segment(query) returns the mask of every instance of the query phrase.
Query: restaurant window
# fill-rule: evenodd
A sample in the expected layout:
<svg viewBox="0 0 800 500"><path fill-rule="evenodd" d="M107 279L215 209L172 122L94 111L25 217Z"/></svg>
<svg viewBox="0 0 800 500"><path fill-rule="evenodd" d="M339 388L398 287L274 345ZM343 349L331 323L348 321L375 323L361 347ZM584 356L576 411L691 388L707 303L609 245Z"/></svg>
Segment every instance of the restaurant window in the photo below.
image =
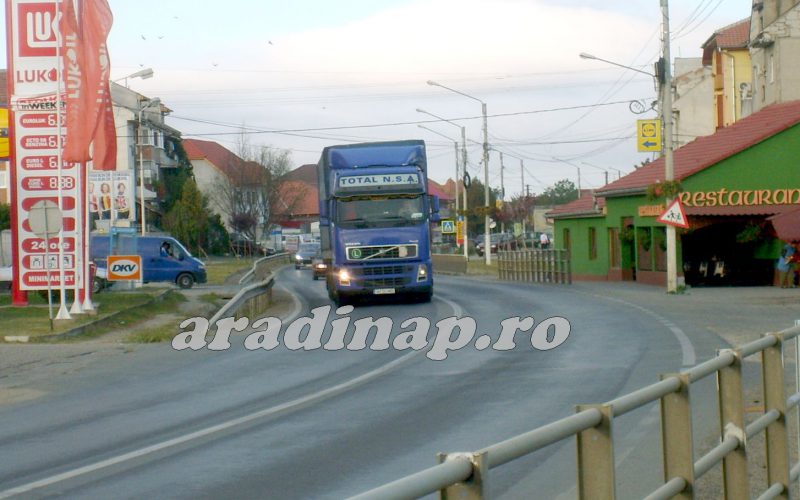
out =
<svg viewBox="0 0 800 500"><path fill-rule="evenodd" d="M597 233L595 227L588 227L588 239L589 259L594 261L597 257Z"/></svg>

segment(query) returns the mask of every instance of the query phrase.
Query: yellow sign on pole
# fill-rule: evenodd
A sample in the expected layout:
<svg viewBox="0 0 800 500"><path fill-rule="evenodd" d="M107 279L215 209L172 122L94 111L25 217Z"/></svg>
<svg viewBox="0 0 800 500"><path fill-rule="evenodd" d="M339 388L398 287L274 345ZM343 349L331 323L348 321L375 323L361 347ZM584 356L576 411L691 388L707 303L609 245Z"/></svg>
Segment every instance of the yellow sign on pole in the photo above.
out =
<svg viewBox="0 0 800 500"><path fill-rule="evenodd" d="M648 119L644 120L637 120L637 144L639 152L658 152L662 150L661 122L657 119Z"/></svg>
<svg viewBox="0 0 800 500"><path fill-rule="evenodd" d="M464 220L458 220L456 226L456 231L457 237L456 235L457 243L458 245L462 245L464 241L464 224L465 226Z"/></svg>
<svg viewBox="0 0 800 500"><path fill-rule="evenodd" d="M8 131L9 127L8 120L8 110L3 107L0 111L0 159L7 159L9 156L9 142Z"/></svg>

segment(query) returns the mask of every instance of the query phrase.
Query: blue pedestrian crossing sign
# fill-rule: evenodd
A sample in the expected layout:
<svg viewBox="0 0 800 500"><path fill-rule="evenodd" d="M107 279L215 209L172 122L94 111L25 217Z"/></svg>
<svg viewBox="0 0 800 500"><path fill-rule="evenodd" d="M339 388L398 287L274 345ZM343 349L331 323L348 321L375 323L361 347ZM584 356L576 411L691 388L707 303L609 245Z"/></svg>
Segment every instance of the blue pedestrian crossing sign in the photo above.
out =
<svg viewBox="0 0 800 500"><path fill-rule="evenodd" d="M456 232L455 221L448 219L441 221L441 230L442 234L455 234Z"/></svg>

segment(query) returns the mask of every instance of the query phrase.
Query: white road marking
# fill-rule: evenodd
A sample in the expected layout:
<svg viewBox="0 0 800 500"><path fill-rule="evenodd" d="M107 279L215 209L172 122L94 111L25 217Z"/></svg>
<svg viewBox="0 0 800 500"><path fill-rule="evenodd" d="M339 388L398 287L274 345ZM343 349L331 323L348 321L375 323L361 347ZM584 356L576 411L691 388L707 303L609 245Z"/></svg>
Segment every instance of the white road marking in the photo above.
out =
<svg viewBox="0 0 800 500"><path fill-rule="evenodd" d="M337 385L300 398L215 425L178 437L62 473L0 492L0 500L27 493L104 469L119 464L136 459L224 431L269 417L273 417L292 412L350 390L401 367L416 357L425 353L428 348L411 352L374 370ZM463 313L462 308L454 302L440 297L435 297L452 308L455 315L460 317ZM300 301L295 298L295 307L289 319L297 317L301 308Z"/></svg>

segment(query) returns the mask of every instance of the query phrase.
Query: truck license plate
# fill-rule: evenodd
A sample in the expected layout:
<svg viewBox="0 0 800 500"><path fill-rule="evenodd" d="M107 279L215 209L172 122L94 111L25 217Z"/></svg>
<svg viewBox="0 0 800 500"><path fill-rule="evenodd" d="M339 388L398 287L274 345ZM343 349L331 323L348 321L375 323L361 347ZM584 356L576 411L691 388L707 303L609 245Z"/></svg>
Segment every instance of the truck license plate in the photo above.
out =
<svg viewBox="0 0 800 500"><path fill-rule="evenodd" d="M375 289L373 293L377 295L390 294L394 294L395 292L395 288L377 288L379 289Z"/></svg>

